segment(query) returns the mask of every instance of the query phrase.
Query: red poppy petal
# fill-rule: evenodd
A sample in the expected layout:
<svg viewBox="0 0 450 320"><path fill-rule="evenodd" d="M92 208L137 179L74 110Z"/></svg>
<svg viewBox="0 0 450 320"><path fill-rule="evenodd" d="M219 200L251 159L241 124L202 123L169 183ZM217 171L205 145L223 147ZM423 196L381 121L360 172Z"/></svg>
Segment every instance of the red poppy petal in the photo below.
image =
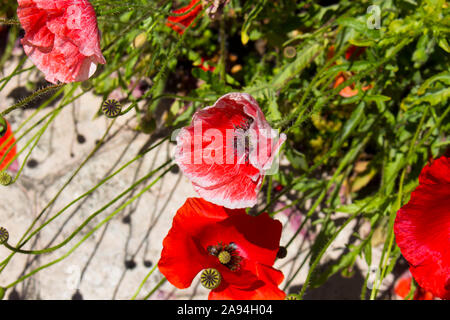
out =
<svg viewBox="0 0 450 320"><path fill-rule="evenodd" d="M341 71L338 75L337 77L336 75L334 86L333 84L333 88L336 88L345 81L345 77L343 75Z"/></svg>
<svg viewBox="0 0 450 320"><path fill-rule="evenodd" d="M234 179L227 183L220 186L216 186L208 188L202 188L194 183L193 186L197 193L202 197L215 204L227 207L231 209L238 208L253 207L257 202L257 193L258 193L263 179L258 175L255 182L253 178L246 175L237 175Z"/></svg>
<svg viewBox="0 0 450 320"><path fill-rule="evenodd" d="M410 264L410 271L419 285L426 290L443 299L450 299L450 250L450 207L450 185L447 181L448 159L437 160L430 166L425 167L420 177L421 183L412 194L409 202L398 211L394 227L397 243L403 255Z"/></svg>
<svg viewBox="0 0 450 320"><path fill-rule="evenodd" d="M254 265L260 280L254 284L253 288L247 289L242 289L237 287L230 283L211 291L209 295L208 299L213 300L283 300L287 295L277 287L283 279L283 274L279 271L269 267L257 264Z"/></svg>
<svg viewBox="0 0 450 320"><path fill-rule="evenodd" d="M443 156L437 159L433 160L431 164L426 165L421 172L419 176L419 184L450 184L450 157Z"/></svg>
<svg viewBox="0 0 450 320"><path fill-rule="evenodd" d="M396 295L403 299L409 294L411 287L411 282L412 278L411 276L409 277L405 277L398 280L397 282L394 290Z"/></svg>
<svg viewBox="0 0 450 320"><path fill-rule="evenodd" d="M17 153L17 149L15 144L14 144L16 140L15 139L10 125L9 122L5 122L7 123L7 129L5 133L1 138L0 136L0 170L2 170L7 169L10 164L10 163Z"/></svg>
<svg viewBox="0 0 450 320"><path fill-rule="evenodd" d="M221 273L225 287L228 284L236 288L243 289L250 289L254 287L260 280L256 274L253 269L254 262L246 260L242 261L240 269L236 271L232 271L227 267L221 263L217 263L217 257L216 260L216 264L214 267ZM218 290L222 290L219 286Z"/></svg>
<svg viewBox="0 0 450 320"><path fill-rule="evenodd" d="M356 58L362 54L366 49L366 47L359 47L352 45L346 50L345 56L346 60L352 60Z"/></svg>
<svg viewBox="0 0 450 320"><path fill-rule="evenodd" d="M348 86L344 88L339 92L339 96L340 95L345 98L349 98L354 96L358 94L358 89L353 89L349 86Z"/></svg>
<svg viewBox="0 0 450 320"><path fill-rule="evenodd" d="M17 12L18 18L26 32L21 42L27 55L33 62L46 76L46 80L55 84L59 81L64 83L87 80L95 72L97 65L106 63L100 49L100 37L94 7L86 0L56 0L52 1L34 0L19 0Z"/></svg>
<svg viewBox="0 0 450 320"><path fill-rule="evenodd" d="M208 255L206 248L201 246L195 237L199 233L204 229L208 229L210 225L214 225L218 222L227 218L228 214L224 209L208 202L200 198L188 198L185 203L177 212L173 220L172 227L163 241L163 248L158 266L160 270L172 284L179 288L184 288L189 287L194 277L202 270L209 267L216 262L217 258Z"/></svg>
<svg viewBox="0 0 450 320"><path fill-rule="evenodd" d="M263 264L270 265L274 263L279 248L282 226L280 222L271 218L266 212L258 216L251 216L246 214L244 210L229 210L229 218L210 226L197 236L202 246L206 248L210 245L215 245L221 242L225 244L234 243L237 245L240 256L247 260Z"/></svg>
<svg viewBox="0 0 450 320"><path fill-rule="evenodd" d="M212 260L194 240L186 234L175 229L172 229L163 241L163 248L160 259L158 263L158 267L161 273L176 287L182 289L190 286L195 276L202 270L209 267L211 264Z"/></svg>
<svg viewBox="0 0 450 320"><path fill-rule="evenodd" d="M196 17L202 10L202 5L201 3L197 5L201 0L192 0L188 6L172 11L178 15L187 12L185 15L177 16L172 16L168 17L168 21L166 25L170 27L174 30L180 34L184 34L184 28L186 28L194 21ZM193 7L196 5L195 9Z"/></svg>
<svg viewBox="0 0 450 320"><path fill-rule="evenodd" d="M278 150L287 138L283 133L277 139L277 132L270 127L257 103L250 95L242 93L230 93L218 99L214 105L198 111L194 115L191 125L181 130L177 137L177 146L175 152L175 159L180 168L190 179L198 193L208 201L231 208L243 208L255 205L262 178L270 168Z"/></svg>

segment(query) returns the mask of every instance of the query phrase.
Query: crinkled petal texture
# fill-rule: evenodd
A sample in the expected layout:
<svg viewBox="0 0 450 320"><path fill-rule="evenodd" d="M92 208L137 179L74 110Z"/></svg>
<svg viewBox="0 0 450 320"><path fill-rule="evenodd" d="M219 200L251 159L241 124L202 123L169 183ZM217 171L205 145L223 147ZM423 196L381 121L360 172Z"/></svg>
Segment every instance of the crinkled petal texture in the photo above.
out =
<svg viewBox="0 0 450 320"><path fill-rule="evenodd" d="M244 93L230 93L220 98L214 105L198 111L194 115L191 125L182 129L177 136L177 146L175 152L175 160L186 176L190 179L199 195L210 202L230 208L242 208L255 206L257 199L257 194L261 185L263 177L271 167L274 159L280 147L287 137L283 134L279 135L277 131L271 128L253 97Z"/></svg>
<svg viewBox="0 0 450 320"><path fill-rule="evenodd" d="M20 22L25 31L25 35L21 42L27 55L33 62L45 75L46 80L55 84L59 82L67 83L87 80L95 72L97 65L106 63L100 48L100 35L97 25L96 15L93 6L86 0L18 0L17 14Z"/></svg>
<svg viewBox="0 0 450 320"><path fill-rule="evenodd" d="M424 168L419 177L419 185L412 194L409 202L398 211L394 227L397 243L403 255L410 265L410 271L420 287L443 299L450 299L450 158L443 156Z"/></svg>
<svg viewBox="0 0 450 320"><path fill-rule="evenodd" d="M202 10L201 0L192 0L188 6L172 11L176 15L168 17L167 25L180 34L183 34L186 28L190 26L197 16Z"/></svg>
<svg viewBox="0 0 450 320"><path fill-rule="evenodd" d="M169 282L181 289L189 287L197 274L205 268L214 268L218 270L223 278L219 287L211 291L209 299L239 299L243 300L260 299L284 299L285 295L277 286L283 281L283 274L272 267L278 250L282 227L280 222L271 218L265 213L256 217L247 215L243 209L232 210L208 202L200 198L189 198L176 214L173 220L172 227L163 242L163 248L158 266L161 273L165 275ZM208 253L208 247L217 245L221 243L226 244L235 243L237 254L241 257L240 266L237 270L232 271L228 266L221 264L217 257Z"/></svg>
<svg viewBox="0 0 450 320"><path fill-rule="evenodd" d="M16 150L15 139L12 132L10 124L7 122L7 129L5 133L1 138L0 136L0 170L2 170L7 169L10 165L10 163L15 156L16 156Z"/></svg>

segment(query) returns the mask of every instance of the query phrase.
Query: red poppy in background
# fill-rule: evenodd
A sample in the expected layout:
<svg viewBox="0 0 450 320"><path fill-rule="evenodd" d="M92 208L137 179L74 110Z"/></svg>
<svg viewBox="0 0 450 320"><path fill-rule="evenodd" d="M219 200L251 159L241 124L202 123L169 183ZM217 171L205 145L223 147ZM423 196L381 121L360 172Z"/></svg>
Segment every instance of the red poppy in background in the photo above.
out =
<svg viewBox="0 0 450 320"><path fill-rule="evenodd" d="M202 7L201 0L191 0L190 4L177 10L175 10L172 12L178 16L169 16L168 19L167 25L180 34L183 34L185 29L190 26L199 13L202 11Z"/></svg>
<svg viewBox="0 0 450 320"><path fill-rule="evenodd" d="M208 61L202 57L201 56L201 60L200 64L201 65L195 66L200 68L204 71L209 72L207 71L214 72L215 68L214 66L208 64Z"/></svg>
<svg viewBox="0 0 450 320"><path fill-rule="evenodd" d="M4 135L0 136L0 170L2 170L7 169L10 165L11 160L16 156L16 150L15 139L12 132L10 124L5 119L7 127L6 131ZM9 150L10 146L12 148Z"/></svg>
<svg viewBox="0 0 450 320"><path fill-rule="evenodd" d="M338 94L345 98L349 98L354 96L358 94L358 89L355 89L355 85L354 83L342 89ZM332 88L336 88L350 77L345 74L346 73L340 72L336 78L335 77L335 82ZM364 91L366 91L373 87L371 84L368 85L361 88Z"/></svg>
<svg viewBox="0 0 450 320"><path fill-rule="evenodd" d="M424 167L419 177L419 186L412 192L410 201L398 211L394 226L396 241L403 255L410 265L410 272L420 287L443 299L450 299L450 157L443 156Z"/></svg>
<svg viewBox="0 0 450 320"><path fill-rule="evenodd" d="M407 297L411 289L412 276L411 276L408 271L408 275L401 277L396 283L394 290L395 293L398 298L403 300ZM420 287L417 287L414 294L413 299L414 300L434 300L434 297L432 293L427 291Z"/></svg>
<svg viewBox="0 0 450 320"><path fill-rule="evenodd" d="M352 45L346 50L345 56L345 60L353 60L360 56L367 49L364 47L359 47ZM355 85L354 83L342 89L339 93L342 97L347 98L353 97L359 93L358 89L355 89ZM337 88L337 87L348 79L353 75L350 73L339 72L335 79L334 83L333 88ZM334 46L330 46L328 53L328 59L334 56L335 52ZM370 84L361 88L365 92L374 86Z"/></svg>
<svg viewBox="0 0 450 320"><path fill-rule="evenodd" d="M96 16L93 6L86 0L18 0L17 14L20 22L25 31L25 35L21 42L26 54L45 75L46 80L55 84L59 81L65 83L86 80L94 74L98 64L105 64L106 62L101 52L100 45L100 34L98 29Z"/></svg>
<svg viewBox="0 0 450 320"><path fill-rule="evenodd" d="M281 145L287 139L284 134L278 135L277 131L271 128L254 98L244 93L231 93L219 98L214 105L198 111L193 115L192 125L181 129L177 137L177 146L175 152L175 161L192 182L195 190L207 201L230 208L243 208L255 206L257 200L257 195L264 176L271 168L275 157Z"/></svg>
<svg viewBox="0 0 450 320"><path fill-rule="evenodd" d="M178 210L173 220L172 226L163 242L163 248L158 268L171 284L180 289L188 288L197 274L204 269L215 270L221 280L216 288L210 291L209 299L220 300L233 299L246 300L261 299L272 300L285 298L285 293L278 288L284 277L282 272L272 268L279 248L282 226L280 222L269 217L267 213L256 216L247 215L244 209L232 210L218 206L199 198L188 198L184 205Z"/></svg>

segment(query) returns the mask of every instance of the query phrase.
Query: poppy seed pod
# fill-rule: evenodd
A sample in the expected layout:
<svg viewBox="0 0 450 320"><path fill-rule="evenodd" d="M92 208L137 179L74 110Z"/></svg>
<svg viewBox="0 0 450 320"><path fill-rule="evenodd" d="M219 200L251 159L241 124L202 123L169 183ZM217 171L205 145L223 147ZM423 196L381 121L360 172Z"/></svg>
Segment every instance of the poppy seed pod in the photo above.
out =
<svg viewBox="0 0 450 320"><path fill-rule="evenodd" d="M203 271L201 275L200 281L203 286L207 289L211 290L215 289L220 285L222 277L221 276L218 270L213 268L208 268Z"/></svg>
<svg viewBox="0 0 450 320"><path fill-rule="evenodd" d="M105 101L104 101L101 108L102 112L108 117L110 118L114 118L120 115L122 108L120 102L114 99L109 99Z"/></svg>
<svg viewBox="0 0 450 320"><path fill-rule="evenodd" d="M0 184L4 186L6 186L10 184L12 180L11 174L10 176L6 171L2 170L1 172L0 170Z"/></svg>
<svg viewBox="0 0 450 320"><path fill-rule="evenodd" d="M8 229L6 229L2 227L0 227L0 245L2 245L7 242L9 238L9 234L7 230Z"/></svg>

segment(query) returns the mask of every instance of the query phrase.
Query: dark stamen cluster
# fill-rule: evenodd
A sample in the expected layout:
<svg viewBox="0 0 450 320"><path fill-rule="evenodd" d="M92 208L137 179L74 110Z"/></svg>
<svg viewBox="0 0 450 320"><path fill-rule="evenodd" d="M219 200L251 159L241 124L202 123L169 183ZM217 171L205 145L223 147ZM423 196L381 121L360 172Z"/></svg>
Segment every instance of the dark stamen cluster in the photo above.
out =
<svg viewBox="0 0 450 320"><path fill-rule="evenodd" d="M231 242L227 245L225 245L221 242L219 242L219 244L215 246L209 246L208 245L207 250L209 254L214 256L219 257L220 253L224 251L229 253L231 257L230 261L224 265L230 269L232 271L237 271L240 267L240 262L242 261L242 257L240 257L235 243Z"/></svg>
<svg viewBox="0 0 450 320"><path fill-rule="evenodd" d="M238 126L234 125L234 127L237 131L239 129L244 131L244 133L248 131L250 127L253 122L253 118L244 118ZM245 163L249 163L250 145L250 138L247 134L244 137L244 147L245 159ZM238 143L239 137L235 136L234 139L234 147L235 153L238 149Z"/></svg>
<svg viewBox="0 0 450 320"><path fill-rule="evenodd" d="M234 127L236 129L240 129L245 131L249 130L250 127L254 120L252 119L254 118L246 117L248 118L244 118L237 126L235 124Z"/></svg>

